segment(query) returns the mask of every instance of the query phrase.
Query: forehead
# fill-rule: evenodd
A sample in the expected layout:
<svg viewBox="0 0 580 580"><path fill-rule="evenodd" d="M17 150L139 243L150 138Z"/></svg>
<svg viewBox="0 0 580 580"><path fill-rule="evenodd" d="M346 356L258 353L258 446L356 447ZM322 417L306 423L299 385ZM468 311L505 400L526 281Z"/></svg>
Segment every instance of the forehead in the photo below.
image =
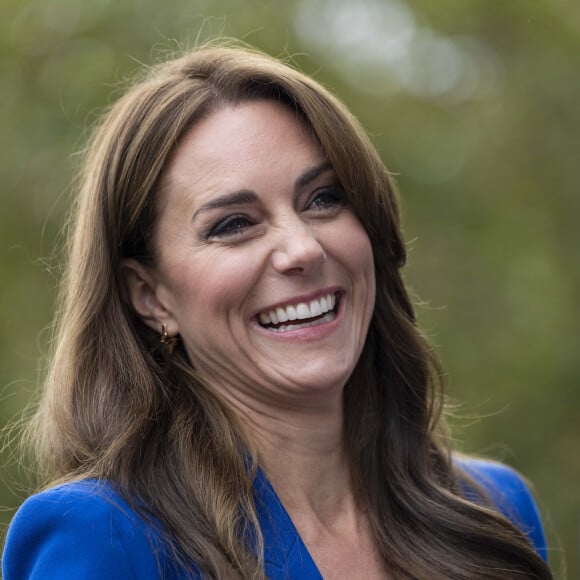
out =
<svg viewBox="0 0 580 580"><path fill-rule="evenodd" d="M275 101L257 100L223 107L212 112L197 123L186 133L169 162L164 175L164 189L168 190L215 185L222 187L246 187L251 184L239 182L250 180L258 182L267 180L268 176L281 171L290 171L309 166L325 157L323 152L312 130L297 112Z"/></svg>

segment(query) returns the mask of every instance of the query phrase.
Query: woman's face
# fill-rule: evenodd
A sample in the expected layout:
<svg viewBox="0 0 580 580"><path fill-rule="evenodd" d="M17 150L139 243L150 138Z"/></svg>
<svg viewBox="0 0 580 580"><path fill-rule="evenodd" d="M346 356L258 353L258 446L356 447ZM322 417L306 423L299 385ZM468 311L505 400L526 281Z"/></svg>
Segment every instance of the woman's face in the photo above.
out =
<svg viewBox="0 0 580 580"><path fill-rule="evenodd" d="M248 404L253 400L272 404L312 399L332 391L339 393L353 370L362 350L374 306L375 286L373 257L368 236L350 208L334 172L311 130L293 111L271 100L245 102L215 111L195 125L181 142L167 168L160 198L160 214L155 233L156 264L151 289L157 328L165 322L171 335L179 334L195 368L206 380L228 398Z"/></svg>

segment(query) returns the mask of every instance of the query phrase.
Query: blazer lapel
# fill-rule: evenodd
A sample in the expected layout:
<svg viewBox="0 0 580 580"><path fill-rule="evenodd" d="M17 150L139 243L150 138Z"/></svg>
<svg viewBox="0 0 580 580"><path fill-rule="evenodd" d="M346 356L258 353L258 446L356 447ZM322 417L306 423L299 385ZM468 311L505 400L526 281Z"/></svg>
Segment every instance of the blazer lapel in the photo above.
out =
<svg viewBox="0 0 580 580"><path fill-rule="evenodd" d="M323 580L321 575L289 516L270 483L262 471L258 469L254 485L254 493L258 517L265 544L265 567L267 577L271 580Z"/></svg>

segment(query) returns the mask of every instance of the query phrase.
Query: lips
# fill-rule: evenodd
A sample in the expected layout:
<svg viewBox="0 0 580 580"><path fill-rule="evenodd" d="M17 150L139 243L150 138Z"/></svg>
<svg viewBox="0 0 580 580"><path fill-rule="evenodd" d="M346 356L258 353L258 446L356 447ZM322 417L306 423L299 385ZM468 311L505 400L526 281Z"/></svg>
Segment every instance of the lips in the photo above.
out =
<svg viewBox="0 0 580 580"><path fill-rule="evenodd" d="M283 332L320 324L333 320L336 316L337 296L335 293L329 293L306 302L290 303L260 313L257 318L261 326L276 332Z"/></svg>

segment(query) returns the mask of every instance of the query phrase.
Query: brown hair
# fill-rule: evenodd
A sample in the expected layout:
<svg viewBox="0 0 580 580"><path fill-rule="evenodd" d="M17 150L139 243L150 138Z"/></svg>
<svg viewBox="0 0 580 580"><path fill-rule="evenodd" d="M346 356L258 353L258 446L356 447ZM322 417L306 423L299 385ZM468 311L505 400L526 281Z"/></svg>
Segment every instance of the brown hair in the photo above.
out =
<svg viewBox="0 0 580 580"><path fill-rule="evenodd" d="M345 416L347 440L358 498L368 509L376 544L393 575L402 578L517 578L527 574L535 578L551 578L550 573L522 533L502 516L461 498L445 432L440 369L430 347L416 326L414 311L399 271L406 261L396 192L386 169L363 129L342 103L312 79L276 59L246 48L217 46L198 49L153 68L108 111L94 135L86 159L68 247L68 266L62 286L55 349L40 406L32 426L39 456L56 481L90 477L109 479L145 516L161 523L168 547L181 566L193 561L211 578L263 578L262 542L252 495L252 482L257 469L255 449L227 408L197 376L181 346L169 357L155 346L160 338L135 315L124 292L121 271L122 258L153 261L151 238L155 226L156 200L166 163L185 132L199 119L222 105L258 98L274 99L296 110L313 129L371 240L376 268L376 306L362 355L345 389Z"/></svg>

